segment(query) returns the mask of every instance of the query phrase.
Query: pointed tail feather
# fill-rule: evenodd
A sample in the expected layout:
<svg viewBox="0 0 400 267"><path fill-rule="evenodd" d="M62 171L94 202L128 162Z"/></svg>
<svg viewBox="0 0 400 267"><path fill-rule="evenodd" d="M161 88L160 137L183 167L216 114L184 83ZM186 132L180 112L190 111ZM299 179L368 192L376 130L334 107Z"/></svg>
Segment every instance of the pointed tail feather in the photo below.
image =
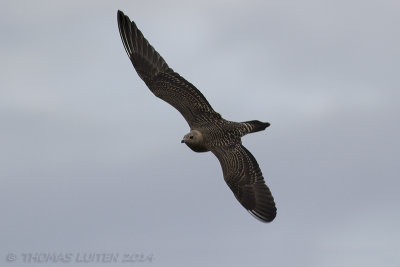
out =
<svg viewBox="0 0 400 267"><path fill-rule="evenodd" d="M242 122L242 123L244 127L244 134L252 133L264 130L271 125L267 122L261 122L257 120L253 120L251 121Z"/></svg>

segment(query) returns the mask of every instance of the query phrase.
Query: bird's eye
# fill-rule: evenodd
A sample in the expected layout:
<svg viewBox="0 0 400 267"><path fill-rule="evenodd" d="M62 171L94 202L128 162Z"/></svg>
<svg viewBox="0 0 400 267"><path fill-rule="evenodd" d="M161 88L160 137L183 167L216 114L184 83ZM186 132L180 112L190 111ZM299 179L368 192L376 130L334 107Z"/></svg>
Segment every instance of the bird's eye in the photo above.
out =
<svg viewBox="0 0 400 267"><path fill-rule="evenodd" d="M188 137L191 139L193 139L193 136Z"/></svg>

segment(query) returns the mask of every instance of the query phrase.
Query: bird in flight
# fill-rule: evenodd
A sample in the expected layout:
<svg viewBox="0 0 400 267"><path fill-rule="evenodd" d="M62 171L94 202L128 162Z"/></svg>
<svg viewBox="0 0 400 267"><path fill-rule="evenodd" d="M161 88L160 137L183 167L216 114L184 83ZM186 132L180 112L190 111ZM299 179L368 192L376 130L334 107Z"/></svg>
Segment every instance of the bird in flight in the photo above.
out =
<svg viewBox="0 0 400 267"><path fill-rule="evenodd" d="M241 143L241 137L247 134L261 131L268 127L269 123L256 120L241 122L234 122L223 119L220 114L215 111L200 91L171 68L145 38L134 22L129 19L122 11L118 11L117 19L121 38L126 51L137 73L154 95L170 104L180 112L189 125L191 131L183 137L182 142L195 152L204 152L211 151L218 159L222 168L224 179L236 198L246 210L262 222L271 222L276 216L276 209L274 199L264 180L262 173L255 158Z"/></svg>

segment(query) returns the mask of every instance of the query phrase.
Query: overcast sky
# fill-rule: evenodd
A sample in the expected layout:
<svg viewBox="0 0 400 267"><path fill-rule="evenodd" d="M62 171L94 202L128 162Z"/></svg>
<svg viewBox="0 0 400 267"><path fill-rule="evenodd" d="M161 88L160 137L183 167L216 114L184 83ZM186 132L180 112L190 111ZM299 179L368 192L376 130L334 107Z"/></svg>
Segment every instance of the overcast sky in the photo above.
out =
<svg viewBox="0 0 400 267"><path fill-rule="evenodd" d="M56 253L60 254L107 253L119 254L118 262L111 264L69 262L74 266L254 266L355 267L400 266L399 152L400 148L400 49L400 2L395 0L368 1L293 1L135 1L2 1L0 5L0 209L0 266L41 265L23 258L26 253ZM218 160L210 153L194 153L179 141L190 129L178 111L154 96L136 74L125 52L119 36L116 17L118 8L130 16L171 67L200 89L214 108L227 120L242 121L256 119L272 123L266 131L243 137L243 143L257 159L276 201L278 213L273 223L264 224L256 220L241 207L224 181ZM122 262L123 254L153 255L152 262L130 264ZM11 252L17 263L6 263ZM65 265L49 261L44 266Z"/></svg>

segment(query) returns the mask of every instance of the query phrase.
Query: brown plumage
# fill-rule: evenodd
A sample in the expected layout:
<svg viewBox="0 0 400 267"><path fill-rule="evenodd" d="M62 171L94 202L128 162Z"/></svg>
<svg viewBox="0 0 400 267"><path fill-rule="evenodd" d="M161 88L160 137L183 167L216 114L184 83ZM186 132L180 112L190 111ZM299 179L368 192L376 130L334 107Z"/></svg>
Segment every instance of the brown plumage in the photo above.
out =
<svg viewBox="0 0 400 267"><path fill-rule="evenodd" d="M181 141L195 152L205 152L210 151L217 157L220 162L225 180L237 199L250 213L263 222L270 222L276 217L276 209L273 197L265 182L257 162L253 156L241 143L241 137L249 133L261 131L268 127L270 123L264 123L256 120L244 122L234 122L223 119L219 113L215 112L207 100L197 88L171 69L165 61L144 37L140 30L136 26L136 24L120 11L118 11L118 26L125 49L132 63L138 74L154 95L169 103L181 113L189 125L191 130Z"/></svg>

